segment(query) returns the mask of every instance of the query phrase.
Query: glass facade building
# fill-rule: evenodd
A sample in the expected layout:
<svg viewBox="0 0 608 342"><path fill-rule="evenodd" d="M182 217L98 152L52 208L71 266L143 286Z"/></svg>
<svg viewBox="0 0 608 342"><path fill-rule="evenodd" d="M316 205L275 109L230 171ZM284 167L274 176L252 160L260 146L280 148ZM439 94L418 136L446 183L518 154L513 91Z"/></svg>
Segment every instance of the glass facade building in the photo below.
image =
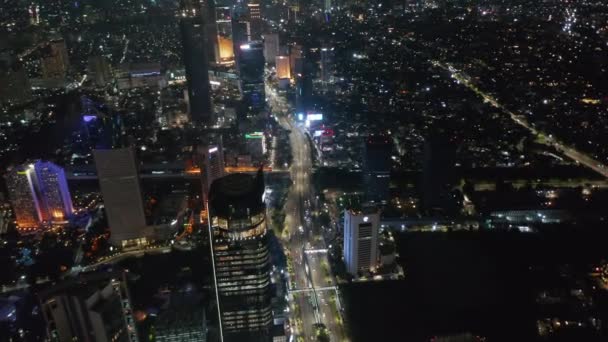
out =
<svg viewBox="0 0 608 342"><path fill-rule="evenodd" d="M7 172L6 179L9 194L19 229L32 229L46 223L64 223L73 211L73 207L64 170L60 167L50 162L36 161L35 163L23 165L12 169Z"/></svg>
<svg viewBox="0 0 608 342"><path fill-rule="evenodd" d="M265 206L262 197L264 190L263 176L261 172L255 177L245 174L232 174L217 180L211 185L209 196L209 226L212 237L212 247L215 278L222 333L224 341L269 341L272 324L272 316L270 298L270 260L268 244L268 234L266 224Z"/></svg>
<svg viewBox="0 0 608 342"><path fill-rule="evenodd" d="M210 94L210 88L208 71L209 45L207 31L202 12L202 5L192 0L183 0L181 6L181 20L180 25L183 48L183 60L185 65L190 118L192 122L204 125L209 125L213 124L213 113Z"/></svg>

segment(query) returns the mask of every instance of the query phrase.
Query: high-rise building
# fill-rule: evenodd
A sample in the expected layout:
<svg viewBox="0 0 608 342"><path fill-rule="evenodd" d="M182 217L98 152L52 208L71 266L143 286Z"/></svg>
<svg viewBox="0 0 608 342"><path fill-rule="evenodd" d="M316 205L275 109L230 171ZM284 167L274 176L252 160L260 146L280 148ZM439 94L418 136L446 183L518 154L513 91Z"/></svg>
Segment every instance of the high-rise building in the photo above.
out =
<svg viewBox="0 0 608 342"><path fill-rule="evenodd" d="M110 64L108 60L105 56L90 56L88 62L88 71L94 83L98 87L104 87L110 83L112 76Z"/></svg>
<svg viewBox="0 0 608 342"><path fill-rule="evenodd" d="M238 64L240 80L240 86L242 95L247 105L253 108L263 108L265 104L264 69L265 62L263 52L263 44L259 41L253 41L239 46L238 59Z"/></svg>
<svg viewBox="0 0 608 342"><path fill-rule="evenodd" d="M23 230L32 229L37 227L43 219L42 212L35 190L34 185L35 177L33 176L34 170L33 165L25 167L21 167L7 171L5 178L11 203L16 217L18 227Z"/></svg>
<svg viewBox="0 0 608 342"><path fill-rule="evenodd" d="M37 161L34 165L35 173L37 178L38 192L43 206L46 212L46 215L51 222L62 222L66 220L68 216L72 214L73 210L72 202L69 191L66 177L63 168L60 167L50 162Z"/></svg>
<svg viewBox="0 0 608 342"><path fill-rule="evenodd" d="M183 49L183 57L186 73L186 77L188 88L188 97L190 120L195 123L202 125L212 125L214 120L210 94L210 88L208 70L208 37L206 32L206 28L201 4L194 0L182 0L181 7L181 17L180 24Z"/></svg>
<svg viewBox="0 0 608 342"><path fill-rule="evenodd" d="M308 58L298 58L296 61L296 76L295 74L296 82L296 113L305 113L313 108L312 103L313 77L312 79L313 67Z"/></svg>
<svg viewBox="0 0 608 342"><path fill-rule="evenodd" d="M364 147L363 172L366 200L378 203L382 203L388 201L390 196L389 190L390 182L391 158L392 144L389 137L384 135L371 135L366 139Z"/></svg>
<svg viewBox="0 0 608 342"><path fill-rule="evenodd" d="M130 147L118 149L94 150L93 152L98 178L110 229L110 244L122 247L144 244L143 231L146 226L146 221L137 163L134 149Z"/></svg>
<svg viewBox="0 0 608 342"><path fill-rule="evenodd" d="M291 77L289 61L289 57L287 56L276 56L276 71L277 77L279 80L284 79L290 79Z"/></svg>
<svg viewBox="0 0 608 342"><path fill-rule="evenodd" d="M232 22L232 8L226 3L216 2L214 8L214 16L217 47L215 50L215 61L219 64L234 64L234 48Z"/></svg>
<svg viewBox="0 0 608 342"><path fill-rule="evenodd" d="M154 326L156 342L206 342L208 331L205 312L205 306L200 305L203 299L201 295L194 291L188 292L181 292L171 295L167 307L158 315Z"/></svg>
<svg viewBox="0 0 608 342"><path fill-rule="evenodd" d="M262 37L263 22L261 17L260 4L258 0L249 0L249 3L247 4L248 10L248 14L250 26L250 40L260 40Z"/></svg>
<svg viewBox="0 0 608 342"><path fill-rule="evenodd" d="M139 341L133 316L131 302L127 286L126 273L105 273L82 276L76 279L66 280L40 293L41 310L46 323L48 341L56 342L75 341L84 342L98 342L102 341L131 342Z"/></svg>
<svg viewBox="0 0 608 342"><path fill-rule="evenodd" d="M69 66L69 61L67 49L65 41L62 39L58 39L50 42L43 52L44 54L41 61L42 75L44 79L64 79L66 78Z"/></svg>
<svg viewBox="0 0 608 342"><path fill-rule="evenodd" d="M263 132L252 132L245 135L247 150L250 154L254 160L258 161L258 162L263 160L263 157L266 152L266 143L265 136Z"/></svg>
<svg viewBox="0 0 608 342"><path fill-rule="evenodd" d="M266 63L270 64L275 63L276 58L279 53L279 35L276 33L265 33L264 36L264 55Z"/></svg>
<svg viewBox="0 0 608 342"><path fill-rule="evenodd" d="M443 208L448 201L451 189L455 181L453 173L456 156L457 143L451 138L449 132L437 127L430 136L425 139L424 148L422 184L422 206L425 211Z"/></svg>
<svg viewBox="0 0 608 342"><path fill-rule="evenodd" d="M29 101L32 97L31 87L27 75L26 70L18 63L10 63L10 62L4 65L0 65L0 104L6 103L10 105L23 103Z"/></svg>
<svg viewBox="0 0 608 342"><path fill-rule="evenodd" d="M296 61L299 59L303 57L303 53L302 46L298 45L291 45L289 48L289 55L290 71L291 75L295 76L298 72L296 69Z"/></svg>
<svg viewBox="0 0 608 342"><path fill-rule="evenodd" d="M6 177L7 186L19 228L24 229L31 229L47 223L64 223L73 212L73 208L65 174L62 168L50 162L38 161L32 164L23 165L8 171Z"/></svg>
<svg viewBox="0 0 608 342"><path fill-rule="evenodd" d="M374 209L365 209L362 211L346 210L344 213L344 247L343 254L347 272L355 276L359 274L365 274L375 270L377 266L378 254L378 238L380 219L378 211Z"/></svg>
<svg viewBox="0 0 608 342"><path fill-rule="evenodd" d="M222 140L220 136L215 137L210 137L207 143L198 147L199 161L201 168L201 173L203 190L203 195L207 196L211 184L216 180L225 176L225 166L223 146Z"/></svg>
<svg viewBox="0 0 608 342"><path fill-rule="evenodd" d="M334 57L334 49L329 47L322 47L320 55L321 61L320 60L321 81L325 84L330 81L334 71L334 67L333 63Z"/></svg>
<svg viewBox="0 0 608 342"><path fill-rule="evenodd" d="M262 199L265 187L261 169L256 177L245 174L232 174L216 180L211 186L209 197L209 233L212 238L212 247L214 276L219 312L221 333L224 341L270 341L273 320L271 311L269 238L266 224L265 205Z"/></svg>

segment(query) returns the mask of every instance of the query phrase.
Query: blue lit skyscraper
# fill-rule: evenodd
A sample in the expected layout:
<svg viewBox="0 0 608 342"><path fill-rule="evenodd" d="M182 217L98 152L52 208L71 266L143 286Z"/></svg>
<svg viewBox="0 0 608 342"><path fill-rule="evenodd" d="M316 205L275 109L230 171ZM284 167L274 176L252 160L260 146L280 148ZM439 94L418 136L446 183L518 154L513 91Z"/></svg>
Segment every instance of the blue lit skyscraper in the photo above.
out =
<svg viewBox="0 0 608 342"><path fill-rule="evenodd" d="M24 229L32 229L46 223L62 223L72 214L73 208L65 174L62 168L50 162L38 161L32 164L23 165L7 171L6 180L10 198L19 228Z"/></svg>

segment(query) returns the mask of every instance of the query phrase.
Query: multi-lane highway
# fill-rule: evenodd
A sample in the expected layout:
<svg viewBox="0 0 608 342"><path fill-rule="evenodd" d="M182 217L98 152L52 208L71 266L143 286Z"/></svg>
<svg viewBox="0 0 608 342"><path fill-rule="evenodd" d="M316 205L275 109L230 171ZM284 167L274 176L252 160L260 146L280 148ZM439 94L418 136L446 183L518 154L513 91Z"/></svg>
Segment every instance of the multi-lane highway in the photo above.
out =
<svg viewBox="0 0 608 342"><path fill-rule="evenodd" d="M313 230L311 177L312 167L311 147L303 128L296 124L289 116L289 107L284 98L279 95L271 88L267 86L267 96L280 124L286 129L290 130L290 141L293 159L290 169L292 184L285 206L286 218L286 232L283 236L284 246L292 265L290 297L292 301L293 316L295 322L293 331L299 340L311 340L316 339L314 325L319 322L325 325L332 341L346 341L347 337L343 323L335 277L331 271L323 238Z"/></svg>

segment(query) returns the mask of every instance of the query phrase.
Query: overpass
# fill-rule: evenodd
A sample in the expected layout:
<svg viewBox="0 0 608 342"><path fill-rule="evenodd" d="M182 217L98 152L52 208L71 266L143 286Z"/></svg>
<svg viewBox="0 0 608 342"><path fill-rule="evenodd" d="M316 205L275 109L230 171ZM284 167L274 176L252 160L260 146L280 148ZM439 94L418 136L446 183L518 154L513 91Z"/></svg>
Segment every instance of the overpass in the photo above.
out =
<svg viewBox="0 0 608 342"><path fill-rule="evenodd" d="M158 168L160 169L153 170L142 168L142 172L140 172L140 179L200 179L200 169L192 169L188 170L182 169ZM68 181L89 180L97 180L97 175L95 169L80 170L66 169L65 174ZM226 167L225 169L226 173L244 173L253 174L257 173L258 168L254 167ZM265 167L264 169L264 173L280 176L289 176L289 171L285 169L273 169Z"/></svg>

